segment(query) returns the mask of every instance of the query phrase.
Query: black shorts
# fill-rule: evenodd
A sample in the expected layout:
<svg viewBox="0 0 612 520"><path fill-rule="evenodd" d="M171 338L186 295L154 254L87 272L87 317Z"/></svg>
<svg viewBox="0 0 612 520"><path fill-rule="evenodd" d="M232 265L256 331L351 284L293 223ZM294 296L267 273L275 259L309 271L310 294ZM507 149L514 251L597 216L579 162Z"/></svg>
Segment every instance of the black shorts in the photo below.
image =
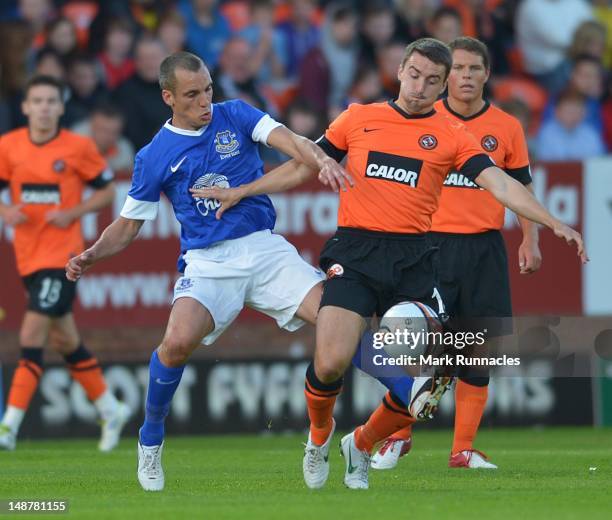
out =
<svg viewBox="0 0 612 520"><path fill-rule="evenodd" d="M436 265L439 287L448 313L451 319L450 324L453 329L474 329L487 328L490 336L510 332L512 311L506 247L501 233L496 230L473 234L462 234L431 232L427 234L431 246L440 249L436 259Z"/></svg>
<svg viewBox="0 0 612 520"><path fill-rule="evenodd" d="M366 318L376 315L381 316L392 306L402 301L419 301L428 305L439 314L443 309L441 299L436 288L436 279L433 258L438 249L431 246L425 235L414 235L387 233L340 227L334 236L327 241L322 250L320 261L321 268L327 272L321 303L321 307L330 305L340 307L357 313Z"/></svg>
<svg viewBox="0 0 612 520"><path fill-rule="evenodd" d="M66 272L62 269L42 269L26 276L22 278L23 282L28 294L28 310L34 311L52 317L60 317L72 311L72 307L76 294L76 282L69 281L66 277Z"/></svg>

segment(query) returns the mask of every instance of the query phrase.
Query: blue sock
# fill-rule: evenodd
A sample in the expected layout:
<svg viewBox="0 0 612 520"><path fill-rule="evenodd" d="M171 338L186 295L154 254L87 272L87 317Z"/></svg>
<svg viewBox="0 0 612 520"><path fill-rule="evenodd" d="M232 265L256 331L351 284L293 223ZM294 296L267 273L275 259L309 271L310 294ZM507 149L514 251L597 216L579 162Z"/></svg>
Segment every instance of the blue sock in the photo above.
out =
<svg viewBox="0 0 612 520"><path fill-rule="evenodd" d="M162 443L164 436L164 421L168 414L172 398L180 382L184 367L170 368L162 364L158 357L157 350L155 350L151 357L149 368L149 383L146 402L144 423L140 430L139 435L141 444L147 446L155 446Z"/></svg>
<svg viewBox="0 0 612 520"><path fill-rule="evenodd" d="M391 358L384 349L375 349L373 345L373 335L372 331L368 330L363 335L357 350L352 360L352 364L380 382L392 392L407 407L409 403L409 398L414 379L405 372L404 368L400 366L378 365L374 363L374 356L381 356L381 358Z"/></svg>

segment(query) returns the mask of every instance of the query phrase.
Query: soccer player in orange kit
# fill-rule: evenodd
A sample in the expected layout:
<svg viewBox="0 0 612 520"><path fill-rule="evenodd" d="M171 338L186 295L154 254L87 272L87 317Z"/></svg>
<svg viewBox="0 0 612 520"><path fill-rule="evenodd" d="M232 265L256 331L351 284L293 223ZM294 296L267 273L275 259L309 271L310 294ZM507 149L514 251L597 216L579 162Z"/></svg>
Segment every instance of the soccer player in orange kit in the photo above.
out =
<svg viewBox="0 0 612 520"><path fill-rule="evenodd" d="M76 284L67 280L64 271L65 262L84 248L80 219L84 214L97 211L111 203L114 197L112 175L92 140L60 128L59 121L64 111L63 84L48 76L37 76L30 80L25 89L22 109L28 120L28 126L4 134L0 139L0 189L10 188L12 205L0 204L0 217L7 224L14 227L14 244L18 270L28 294L28 306L20 328L21 358L15 371L8 396L7 408L0 424L0 449L15 450L18 431L43 371L43 348L48 345L63 356L74 379L79 382L96 408L102 421L102 432L98 448L102 451L111 451L118 442L121 430L129 418L129 407L117 400L107 387L99 363L82 343L72 313L72 306L76 293ZM96 190L89 198L81 201L83 189L87 185Z"/></svg>
<svg viewBox="0 0 612 520"><path fill-rule="evenodd" d="M318 488L324 485L329 473L328 455L334 429L333 410L336 398L342 387L342 376L350 364L369 319L373 314L380 315L400 301L413 300L425 302L439 313L445 311L437 286L433 257L435 250L425 234L429 231L447 173L454 170L492 193L495 198L518 214L549 227L559 237L575 245L582 262L588 261L581 235L550 215L524 186L497 167L462 123L454 121L433 108L435 101L445 89L452 62L450 49L438 40L423 38L408 45L398 72L400 91L397 100L366 105L353 104L333 122L317 144L337 161L347 158L346 169L354 181L354 187L341 191L337 232L325 245L321 254L321 266L328 272L316 325L317 339L314 362L307 369L305 394L311 426L303 462L304 479L308 487ZM407 413L406 406L389 392L367 422L341 439L341 448L346 464L344 484L351 489L367 489L371 453L375 445L416 420ZM289 189L312 177L312 169L290 160L272 172L252 183L233 189L209 188L192 190L193 196L215 198L222 204L218 212L219 217L244 197ZM334 180L319 173L320 181L338 188ZM439 382L432 378L432 394Z"/></svg>
<svg viewBox="0 0 612 520"><path fill-rule="evenodd" d="M507 255L501 231L504 223L504 208L491 194L454 170L447 176L442 191L438 210L434 213L429 236L433 245L439 247L438 270L440 289L449 315L470 318L504 318L512 315ZM532 192L528 151L524 133L518 120L489 103L482 95L490 73L490 58L486 46L478 40L470 37L459 37L450 44L453 62L448 82L448 97L435 103L435 109L456 121L462 122L496 164ZM487 401L489 377L487 368L471 368L460 371L455 390L456 405L454 438L449 463L450 467L497 469L483 453L473 448L473 442ZM373 457L372 467L376 469L392 469L411 446L411 424L389 437ZM528 274L538 270L541 262L536 224L519 216L523 239L518 252L520 273Z"/></svg>

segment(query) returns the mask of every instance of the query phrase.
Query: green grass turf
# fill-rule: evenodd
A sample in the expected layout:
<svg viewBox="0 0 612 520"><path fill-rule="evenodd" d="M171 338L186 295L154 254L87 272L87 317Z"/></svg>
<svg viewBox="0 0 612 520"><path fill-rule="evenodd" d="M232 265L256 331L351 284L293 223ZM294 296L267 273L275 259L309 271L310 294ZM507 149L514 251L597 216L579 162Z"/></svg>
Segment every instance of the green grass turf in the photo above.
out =
<svg viewBox="0 0 612 520"><path fill-rule="evenodd" d="M338 433L330 456L331 472L326 488L316 491L307 490L302 480L301 465L303 436L283 436L169 437L165 452L166 490L161 493L144 493L136 481L135 439L127 439L111 454L97 454L94 440L38 441L21 441L16 452L0 453L0 499L70 499L70 512L63 517L136 519L143 518L197 518L284 519L371 518L375 520L390 518L468 518L472 520L506 518L612 518L612 433L610 429L567 428L563 429L501 429L480 431L478 443L501 468L496 471L448 469L447 463L451 431L418 431L413 449L394 471L370 471L370 491L349 491L342 484L344 465L337 449Z"/></svg>

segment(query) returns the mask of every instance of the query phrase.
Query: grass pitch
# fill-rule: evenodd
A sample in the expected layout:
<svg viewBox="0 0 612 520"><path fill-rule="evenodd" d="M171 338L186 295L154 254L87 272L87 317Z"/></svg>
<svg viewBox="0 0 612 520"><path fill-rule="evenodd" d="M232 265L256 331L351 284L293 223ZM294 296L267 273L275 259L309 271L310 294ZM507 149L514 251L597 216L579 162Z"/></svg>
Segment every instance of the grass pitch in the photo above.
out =
<svg viewBox="0 0 612 520"><path fill-rule="evenodd" d="M337 448L330 453L331 473L326 487L318 491L307 490L302 480L301 465L303 436L282 436L168 437L165 448L166 490L160 493L144 493L137 484L135 439L127 439L111 454L98 454L94 440L38 441L20 441L15 452L0 452L0 499L69 499L69 512L63 517L86 518L156 519L161 518L312 519L461 518L477 519L540 518L612 518L612 433L610 429L566 428L561 429L501 429L481 431L477 443L500 467L498 471L448 469L447 462L452 433L448 431L417 431L412 450L393 471L370 471L370 491L348 491L342 484L344 464Z"/></svg>

